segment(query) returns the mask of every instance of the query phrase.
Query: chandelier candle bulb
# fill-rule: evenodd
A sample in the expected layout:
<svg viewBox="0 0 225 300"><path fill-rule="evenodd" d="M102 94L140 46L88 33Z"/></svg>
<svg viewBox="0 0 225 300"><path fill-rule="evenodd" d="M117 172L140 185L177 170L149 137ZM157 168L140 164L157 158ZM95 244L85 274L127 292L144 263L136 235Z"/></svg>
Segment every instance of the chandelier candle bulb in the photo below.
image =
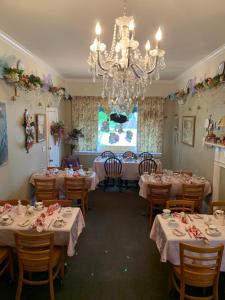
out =
<svg viewBox="0 0 225 300"><path fill-rule="evenodd" d="M95 28L95 32L97 36L100 36L101 32L101 27L99 22L98 21Z"/></svg>
<svg viewBox="0 0 225 300"><path fill-rule="evenodd" d="M162 37L162 32L160 26L157 31L155 36L156 40L156 48L160 47L159 46L159 42L161 41Z"/></svg>
<svg viewBox="0 0 225 300"><path fill-rule="evenodd" d="M147 40L145 47L146 52L148 52L151 48L150 42L151 41Z"/></svg>

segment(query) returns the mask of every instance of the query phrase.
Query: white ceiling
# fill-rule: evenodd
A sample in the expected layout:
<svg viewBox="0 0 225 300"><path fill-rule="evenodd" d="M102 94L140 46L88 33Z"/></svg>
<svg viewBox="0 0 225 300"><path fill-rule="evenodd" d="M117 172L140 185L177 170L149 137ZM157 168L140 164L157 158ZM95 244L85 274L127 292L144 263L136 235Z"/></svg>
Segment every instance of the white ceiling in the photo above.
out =
<svg viewBox="0 0 225 300"><path fill-rule="evenodd" d="M122 0L40 0L36 1L28 0L0 0L0 29L6 33L51 66L65 78L86 78L90 77L87 71L88 67L87 62L89 47L94 38L94 28L97 20L99 20L103 28L102 40L110 47L111 43L114 22L115 18L122 15ZM127 0L127 15L134 15L136 26L136 38L142 46L148 38L154 43L153 37L159 25L163 28L164 38L161 44L166 51L166 59L167 67L160 78L165 79L173 79L211 52L225 43L225 0Z"/></svg>

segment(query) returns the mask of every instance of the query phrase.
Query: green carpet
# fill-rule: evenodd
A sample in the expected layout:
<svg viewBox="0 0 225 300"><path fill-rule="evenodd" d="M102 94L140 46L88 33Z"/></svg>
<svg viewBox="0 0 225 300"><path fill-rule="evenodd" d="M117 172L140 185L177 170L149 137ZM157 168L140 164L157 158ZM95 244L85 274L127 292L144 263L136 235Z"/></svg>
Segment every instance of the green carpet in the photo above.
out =
<svg viewBox="0 0 225 300"><path fill-rule="evenodd" d="M149 238L150 231L147 218L143 215L146 210L146 202L138 196L137 192L132 191L122 192L123 193L97 190L97 191L90 193L89 202L90 209L87 214L86 219L86 228L78 239L78 243L76 247L76 255L68 260L69 265L66 274L63 286L60 286L59 281L55 280L55 299L66 300L129 300L162 300L173 299L168 297L167 292L168 265L165 263L160 263L159 255L154 243ZM49 299L48 286L38 287L23 286L22 300L42 300ZM6 278L0 279L0 299L14 299L16 291L17 282L9 284Z"/></svg>

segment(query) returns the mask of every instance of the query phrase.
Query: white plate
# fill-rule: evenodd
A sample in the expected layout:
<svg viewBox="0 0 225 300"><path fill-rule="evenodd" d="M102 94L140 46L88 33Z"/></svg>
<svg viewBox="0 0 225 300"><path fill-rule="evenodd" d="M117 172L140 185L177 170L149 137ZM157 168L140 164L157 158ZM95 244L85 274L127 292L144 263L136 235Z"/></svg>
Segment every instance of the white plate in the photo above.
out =
<svg viewBox="0 0 225 300"><path fill-rule="evenodd" d="M6 222L1 221L1 223L0 223L2 226L6 226L10 225L15 221L11 218Z"/></svg>
<svg viewBox="0 0 225 300"><path fill-rule="evenodd" d="M168 222L168 226L172 228L176 228L180 225L176 222L174 222L172 223Z"/></svg>
<svg viewBox="0 0 225 300"><path fill-rule="evenodd" d="M26 220L26 221L18 223L17 225L21 227L25 227L29 225L30 225L30 221L28 220Z"/></svg>
<svg viewBox="0 0 225 300"><path fill-rule="evenodd" d="M221 232L217 230L218 231L212 232L211 231L207 229L205 230L207 234L208 235L213 237L217 237L221 235Z"/></svg>
<svg viewBox="0 0 225 300"><path fill-rule="evenodd" d="M59 222L55 221L53 224L53 227L60 228L64 227L65 223L64 221L59 223Z"/></svg>
<svg viewBox="0 0 225 300"><path fill-rule="evenodd" d="M186 234L186 233L177 229L175 229L172 231L174 235L179 236L185 236Z"/></svg>

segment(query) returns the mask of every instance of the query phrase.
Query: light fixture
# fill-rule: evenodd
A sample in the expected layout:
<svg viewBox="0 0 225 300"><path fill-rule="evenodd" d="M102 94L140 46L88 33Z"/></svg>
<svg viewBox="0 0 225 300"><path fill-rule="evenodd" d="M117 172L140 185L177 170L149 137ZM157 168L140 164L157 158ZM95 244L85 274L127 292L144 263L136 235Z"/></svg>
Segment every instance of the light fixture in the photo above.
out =
<svg viewBox="0 0 225 300"><path fill-rule="evenodd" d="M158 80L160 77L158 72L166 67L164 60L165 51L159 48L162 37L162 30L159 28L155 36L156 42L155 48L151 50L150 42L148 39L145 45L145 53L143 56L139 49L139 42L134 39L135 35L135 25L133 16L126 16L126 1L124 0L124 13L122 17L118 17L115 21L112 45L109 53L106 49L106 45L102 43L100 37L101 37L102 29L98 21L95 30L96 36L93 43L90 47L90 54L88 60L89 67L93 77L94 83L97 77L101 77L103 81L102 98L107 97L112 111L118 113L124 112L128 113L132 104L136 98L140 97L144 99L147 86L152 83L152 79Z"/></svg>

